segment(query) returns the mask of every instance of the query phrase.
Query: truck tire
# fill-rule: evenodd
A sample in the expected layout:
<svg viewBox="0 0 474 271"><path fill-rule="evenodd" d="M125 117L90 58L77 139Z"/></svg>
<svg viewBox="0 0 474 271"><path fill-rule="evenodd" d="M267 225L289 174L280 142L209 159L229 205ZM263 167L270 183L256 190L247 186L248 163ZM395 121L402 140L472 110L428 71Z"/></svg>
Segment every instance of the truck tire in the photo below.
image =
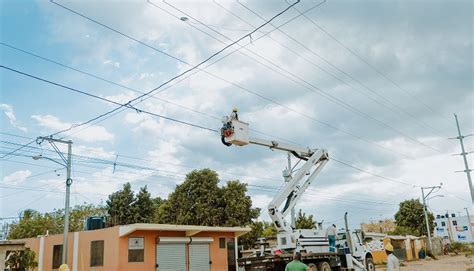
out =
<svg viewBox="0 0 474 271"><path fill-rule="evenodd" d="M375 271L376 269L375 270L375 265L372 258L366 258L366 267L367 271Z"/></svg>
<svg viewBox="0 0 474 271"><path fill-rule="evenodd" d="M318 271L331 271L331 268L328 262L322 262L318 263L317 267L318 269Z"/></svg>

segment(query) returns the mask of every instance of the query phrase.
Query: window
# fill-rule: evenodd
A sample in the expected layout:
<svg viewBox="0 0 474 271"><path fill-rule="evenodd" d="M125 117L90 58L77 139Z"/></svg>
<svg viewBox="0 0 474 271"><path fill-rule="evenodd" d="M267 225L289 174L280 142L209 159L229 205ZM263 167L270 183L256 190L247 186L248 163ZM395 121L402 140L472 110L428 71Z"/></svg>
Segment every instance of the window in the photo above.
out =
<svg viewBox="0 0 474 271"><path fill-rule="evenodd" d="M226 239L224 238L219 238L219 248L226 248Z"/></svg>
<svg viewBox="0 0 474 271"><path fill-rule="evenodd" d="M144 238L142 237L131 237L129 238L128 247L128 262L144 262Z"/></svg>
<svg viewBox="0 0 474 271"><path fill-rule="evenodd" d="M446 226L445 222L441 222L441 224L444 228Z"/></svg>
<svg viewBox="0 0 474 271"><path fill-rule="evenodd" d="M436 222L434 224L436 228L438 226Z"/></svg>
<svg viewBox="0 0 474 271"><path fill-rule="evenodd" d="M62 256L63 246L61 245L54 245L53 248L53 254L52 265L52 269L58 269L62 263Z"/></svg>
<svg viewBox="0 0 474 271"><path fill-rule="evenodd" d="M454 226L457 226L457 221L456 220L452 220L454 221L452 222Z"/></svg>
<svg viewBox="0 0 474 271"><path fill-rule="evenodd" d="M102 240L98 240L96 241L91 241L90 260L90 267L101 266L103 266L104 252L104 241Z"/></svg>

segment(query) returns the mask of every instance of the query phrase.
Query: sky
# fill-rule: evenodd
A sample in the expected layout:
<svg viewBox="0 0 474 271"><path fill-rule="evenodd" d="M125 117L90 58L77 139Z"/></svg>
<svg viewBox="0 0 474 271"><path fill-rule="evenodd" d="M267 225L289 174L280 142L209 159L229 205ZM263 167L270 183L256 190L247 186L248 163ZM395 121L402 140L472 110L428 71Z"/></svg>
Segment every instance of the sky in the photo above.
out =
<svg viewBox="0 0 474 271"><path fill-rule="evenodd" d="M36 138L72 128L54 136L73 141L71 204L104 204L108 196L129 181L135 191L146 185L153 196L166 198L192 169L210 168L219 173L220 185L236 179L248 184L248 192L255 207L263 208L259 220L270 220L265 208L283 184L282 171L287 166L287 153L258 146L226 147L220 141L221 119L237 106L240 119L249 123L252 137L283 142L305 147L328 149L330 161L296 206L320 221L342 224L344 212L348 212L351 225L394 217L400 201L421 198L421 187L443 185L427 203L435 214L449 212L460 214L472 208L466 174L454 172L464 170L458 141L447 139L458 135L453 113L457 113L463 134L474 134L473 49L473 1L302 1L267 23L269 19L288 8L290 1L81 1L7 1L1 1L0 138L0 215L2 222L11 221L27 208L45 212L64 207L66 173L60 157L48 143L33 142ZM197 68L164 85L168 81L216 53L221 52ZM131 101L132 107L124 107L84 125L79 125ZM466 150L474 150L474 137L465 138ZM13 150L27 143L32 144L11 154ZM37 154L50 159L32 160ZM135 100L138 96L153 90L151 94ZM60 150L66 152L66 146L58 144Z"/></svg>

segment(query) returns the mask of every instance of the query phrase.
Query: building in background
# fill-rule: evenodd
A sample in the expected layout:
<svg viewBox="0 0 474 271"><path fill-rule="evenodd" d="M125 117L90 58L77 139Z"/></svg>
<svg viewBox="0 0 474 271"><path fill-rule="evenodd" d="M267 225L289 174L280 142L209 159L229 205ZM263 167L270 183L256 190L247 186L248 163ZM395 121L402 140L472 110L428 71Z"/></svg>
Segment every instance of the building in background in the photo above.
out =
<svg viewBox="0 0 474 271"><path fill-rule="evenodd" d="M458 242L467 243L474 242L473 234L472 230L474 218L473 216L457 216L453 213L450 214L448 213L443 215L436 215L434 233L434 237L441 237L446 242Z"/></svg>
<svg viewBox="0 0 474 271"><path fill-rule="evenodd" d="M238 237L250 231L250 228L232 227L217 227L182 225L156 224L131 224L100 229L69 233L67 262L71 271L88 270L104 271L115 270L139 271L146 270L196 270L209 271L236 270L237 251L235 246ZM38 264L38 271L57 270L61 264L63 234L57 234L19 240L36 253Z"/></svg>

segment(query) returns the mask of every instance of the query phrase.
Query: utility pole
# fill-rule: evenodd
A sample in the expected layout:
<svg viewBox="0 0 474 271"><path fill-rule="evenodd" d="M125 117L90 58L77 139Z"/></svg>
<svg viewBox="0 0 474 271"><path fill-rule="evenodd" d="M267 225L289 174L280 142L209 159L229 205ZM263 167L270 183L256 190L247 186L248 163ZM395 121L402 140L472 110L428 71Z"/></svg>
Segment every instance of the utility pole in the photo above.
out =
<svg viewBox="0 0 474 271"><path fill-rule="evenodd" d="M287 156L288 164L287 171L285 171L284 170L283 175L285 179L285 182L289 182L292 178L292 174L291 157L291 153L289 152L287 152ZM296 228L296 224L295 211L294 206L291 210L290 220L291 226L294 230Z"/></svg>
<svg viewBox="0 0 474 271"><path fill-rule="evenodd" d="M40 156L36 156L32 158L36 160L43 158L65 166L67 170L66 185L65 212L64 217L63 245L62 252L62 264L67 264L68 239L69 223L69 215L70 193L70 188L72 184L71 173L71 169L72 145L72 141L67 141L59 139L54 139L51 137L38 137L36 141L40 145L43 141L47 140L56 151L63 161L65 163L63 164L53 159L46 157ZM67 144L68 148L67 159L65 158L63 154L55 144L57 143Z"/></svg>
<svg viewBox="0 0 474 271"><path fill-rule="evenodd" d="M435 190L433 189L439 189L442 187L440 186L433 186L431 187L421 187L423 202L423 208L426 226L428 237L428 246L430 250L431 251L432 251L431 234L429 224L428 216L427 211L426 200L430 194ZM428 192L425 197L424 191L426 189L430 191Z"/></svg>
<svg viewBox="0 0 474 271"><path fill-rule="evenodd" d="M472 171L469 167L466 155L473 152L466 152L464 146L463 139L470 136L473 136L474 134L465 135L465 136L461 134L461 131L459 125L458 119L456 114L454 114L456 122L458 133L458 137L452 138L449 139L459 139L461 147L461 151L462 151L459 155L463 156L464 163L465 167L465 171L457 171L460 172L465 172L467 176L471 197L472 204L474 204L474 194L471 177L470 172Z"/></svg>

